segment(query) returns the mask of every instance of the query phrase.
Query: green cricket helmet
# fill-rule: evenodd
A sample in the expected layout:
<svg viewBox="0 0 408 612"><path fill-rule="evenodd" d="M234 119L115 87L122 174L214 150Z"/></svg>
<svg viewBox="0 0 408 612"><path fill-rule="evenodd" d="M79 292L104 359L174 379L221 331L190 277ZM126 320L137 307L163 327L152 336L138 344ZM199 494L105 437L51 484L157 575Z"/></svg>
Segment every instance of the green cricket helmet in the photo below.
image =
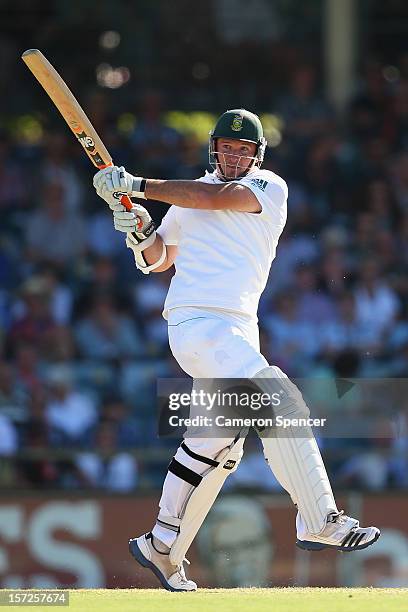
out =
<svg viewBox="0 0 408 612"><path fill-rule="evenodd" d="M258 116L251 112L245 109L233 109L227 111L220 116L214 128L210 133L209 144L209 162L212 167L217 170L223 180L234 180L246 175L254 165L260 167L263 161L267 143L264 137L262 124ZM218 157L221 153L217 152L216 147L216 142L218 138L227 138L257 144L256 155L252 158L254 162L240 174L233 178L228 178L224 176L219 161ZM239 160L237 160L237 169L238 169Z"/></svg>

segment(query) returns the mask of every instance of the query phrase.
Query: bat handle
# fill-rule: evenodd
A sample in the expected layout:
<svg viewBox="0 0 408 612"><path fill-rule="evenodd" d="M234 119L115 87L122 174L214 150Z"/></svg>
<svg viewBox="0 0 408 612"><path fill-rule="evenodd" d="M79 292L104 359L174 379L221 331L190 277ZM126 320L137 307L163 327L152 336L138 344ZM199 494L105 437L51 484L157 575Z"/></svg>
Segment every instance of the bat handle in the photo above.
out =
<svg viewBox="0 0 408 612"><path fill-rule="evenodd" d="M120 201L122 205L126 208L126 210L130 212L132 209L132 202L128 195L125 194L121 196Z"/></svg>

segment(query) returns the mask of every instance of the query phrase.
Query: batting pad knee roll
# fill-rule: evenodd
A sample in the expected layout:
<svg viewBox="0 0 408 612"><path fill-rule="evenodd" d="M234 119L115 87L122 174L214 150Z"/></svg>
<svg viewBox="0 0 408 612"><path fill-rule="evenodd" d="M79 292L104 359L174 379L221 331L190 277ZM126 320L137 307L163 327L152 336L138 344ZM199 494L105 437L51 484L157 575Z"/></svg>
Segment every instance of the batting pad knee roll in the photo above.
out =
<svg viewBox="0 0 408 612"><path fill-rule="evenodd" d="M252 381L265 393L273 397L279 397L279 403L274 405L273 411L275 416L291 417L294 419L308 419L310 416L310 411L304 400L300 391L296 385L276 366L270 366L261 370L253 377Z"/></svg>

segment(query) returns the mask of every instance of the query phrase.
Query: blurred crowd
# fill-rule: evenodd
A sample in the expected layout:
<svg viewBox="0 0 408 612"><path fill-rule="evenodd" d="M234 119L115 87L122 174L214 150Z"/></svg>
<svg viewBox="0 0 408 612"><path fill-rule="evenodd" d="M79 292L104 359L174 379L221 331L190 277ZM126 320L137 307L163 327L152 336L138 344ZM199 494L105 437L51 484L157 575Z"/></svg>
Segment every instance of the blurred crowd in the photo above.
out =
<svg viewBox="0 0 408 612"><path fill-rule="evenodd" d="M61 122L61 132L49 130L35 146L21 140L10 131L0 131L0 378L0 457L0 482L3 487L36 488L96 488L124 492L160 484L171 452L178 442L156 437L156 377L182 375L168 349L166 324L160 313L172 271L147 277L138 272L122 235L114 231L110 213L93 192L90 164ZM278 365L291 377L408 377L408 61L402 57L397 78L391 78L380 63L368 62L343 117L336 114L320 93L316 71L312 65L297 66L286 89L275 96L272 108L250 108L256 112L274 112L282 119L282 143L267 150L264 166L283 176L289 185L288 220L259 310L263 353L270 363ZM115 160L135 173L160 178L196 178L207 168L207 148L192 135L180 133L163 122L160 92L145 91L138 113L136 127L127 137L115 130L107 99L99 91L89 112ZM408 486L407 399L403 396L396 417L398 433L375 439L342 440L327 445L325 457L335 486L377 489ZM233 482L242 486L277 487L253 439ZM157 223L167 208L153 201L147 205Z"/></svg>

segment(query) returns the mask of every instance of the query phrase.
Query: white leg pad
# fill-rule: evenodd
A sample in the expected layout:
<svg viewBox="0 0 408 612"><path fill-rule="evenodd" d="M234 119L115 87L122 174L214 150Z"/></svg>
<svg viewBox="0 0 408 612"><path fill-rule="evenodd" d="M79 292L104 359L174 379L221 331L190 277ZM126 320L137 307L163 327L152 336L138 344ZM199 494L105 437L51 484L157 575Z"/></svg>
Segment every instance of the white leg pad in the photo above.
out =
<svg viewBox="0 0 408 612"><path fill-rule="evenodd" d="M243 437L234 442L228 447L222 450L214 459L219 465L209 467L202 475L201 481L197 486L193 488L184 505L180 518L173 523L174 527L178 528L179 532L170 550L170 563L177 565L181 564L194 538L205 519L228 475L236 470L243 454L243 446L245 438ZM162 517L166 522L170 522L168 518Z"/></svg>
<svg viewBox="0 0 408 612"><path fill-rule="evenodd" d="M322 458L311 428L306 427L301 430L297 427L289 427L282 431L278 427L274 431L266 430L260 434L265 457L271 469L280 483L289 493L308 529L310 534L319 534L325 527L328 514L332 512L338 512L331 487ZM283 390L283 399L280 405L274 408L274 417L281 415L291 419L308 418L310 413L301 393L294 383L278 368L274 366L270 366L257 373L252 379L262 391L269 394L278 393Z"/></svg>

